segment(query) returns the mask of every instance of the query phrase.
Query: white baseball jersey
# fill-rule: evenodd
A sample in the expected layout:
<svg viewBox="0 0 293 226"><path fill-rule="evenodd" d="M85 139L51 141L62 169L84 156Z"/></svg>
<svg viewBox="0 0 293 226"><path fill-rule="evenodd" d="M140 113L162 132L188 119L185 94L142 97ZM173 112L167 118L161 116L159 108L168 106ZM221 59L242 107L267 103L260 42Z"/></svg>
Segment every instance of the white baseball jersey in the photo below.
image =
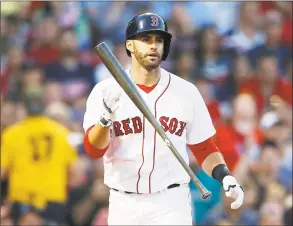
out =
<svg viewBox="0 0 293 226"><path fill-rule="evenodd" d="M103 157L104 161L104 181L107 186L124 191L143 193L153 193L162 190L175 183L189 183L190 179L189 176L160 136L127 95L124 91L120 99L120 106L115 113L112 127L111 128L111 140L109 148ZM188 165L189 162L186 144L196 144L204 141L215 134L215 129L206 106L198 90L194 85L161 68L161 77L157 85L151 92L147 93L139 89L141 95L175 147ZM114 78L110 78L99 83L95 86L88 98L86 112L84 118L84 128L85 132L91 126L97 124L103 111L103 96L105 92L121 88ZM126 71L130 77L129 70Z"/></svg>

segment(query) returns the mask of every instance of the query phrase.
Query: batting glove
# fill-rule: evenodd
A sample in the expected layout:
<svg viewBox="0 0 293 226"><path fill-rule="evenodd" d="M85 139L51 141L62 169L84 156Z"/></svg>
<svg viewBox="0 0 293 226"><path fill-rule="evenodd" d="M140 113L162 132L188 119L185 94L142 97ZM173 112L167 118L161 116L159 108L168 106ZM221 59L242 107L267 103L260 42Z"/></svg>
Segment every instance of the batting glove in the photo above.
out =
<svg viewBox="0 0 293 226"><path fill-rule="evenodd" d="M108 127L112 125L112 122L115 111L119 108L119 101L123 90L119 89L114 91L108 92L106 93L104 98L103 99L104 112L103 112L101 117L100 120L100 125L104 127Z"/></svg>
<svg viewBox="0 0 293 226"><path fill-rule="evenodd" d="M236 180L233 176L228 175L224 177L222 182L225 193L226 196L234 199L236 200L232 203L231 204L231 208L233 209L237 209L243 204L244 194L244 190L241 185L238 184Z"/></svg>

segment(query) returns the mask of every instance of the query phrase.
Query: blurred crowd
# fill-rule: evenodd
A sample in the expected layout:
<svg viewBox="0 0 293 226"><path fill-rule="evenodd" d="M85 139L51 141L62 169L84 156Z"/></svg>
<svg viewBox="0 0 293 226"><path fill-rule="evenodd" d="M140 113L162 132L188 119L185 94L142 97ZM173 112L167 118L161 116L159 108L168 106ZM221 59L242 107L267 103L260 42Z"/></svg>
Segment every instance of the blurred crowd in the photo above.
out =
<svg viewBox="0 0 293 226"><path fill-rule="evenodd" d="M191 166L207 188L212 191L212 197L208 200L202 200L196 187L191 183L194 224L202 225L292 225L292 2L108 2L62 2L29 1L25 2L1 2L1 131L25 118L27 114L20 97L28 90L42 89L46 98L45 114L64 125L71 131L70 141L78 153L78 180L68 188L68 224L73 225L107 225L108 189L103 183L103 160L93 161L84 153L82 123L85 110L87 96L95 84L111 76L105 67L94 53L93 48L103 40L107 43L125 68L130 66L129 58L126 54L124 44L126 27L129 20L139 13L151 11L160 15L167 21L169 30L173 36L169 58L161 65L167 70L195 84L200 91L207 105L217 131L215 139L229 167L245 191L244 206L238 210L231 210L228 199L224 195L220 184L208 176L197 166L193 156L191 156ZM10 204L7 198L7 187L8 181L1 181L1 222L5 225L11 224Z"/></svg>

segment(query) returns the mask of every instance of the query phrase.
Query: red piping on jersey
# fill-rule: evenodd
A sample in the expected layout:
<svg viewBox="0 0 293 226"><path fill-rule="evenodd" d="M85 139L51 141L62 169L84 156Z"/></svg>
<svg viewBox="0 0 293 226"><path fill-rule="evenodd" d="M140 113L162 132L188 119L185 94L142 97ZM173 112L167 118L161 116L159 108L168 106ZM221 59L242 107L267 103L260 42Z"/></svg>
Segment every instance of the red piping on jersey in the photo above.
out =
<svg viewBox="0 0 293 226"><path fill-rule="evenodd" d="M153 166L151 171L149 175L149 193L151 193L151 176L154 170L155 163L155 159L156 143L156 131L155 129L154 138L154 144L153 159ZM157 113L156 109L158 100L161 98L168 88L170 84L171 78L170 73L169 76L169 80L168 84L165 89L157 99L155 102L155 107L154 105L155 111L155 118L157 117Z"/></svg>
<svg viewBox="0 0 293 226"><path fill-rule="evenodd" d="M145 117L143 117L143 132L142 147L142 163L139 169L138 174L138 178L136 187L137 191L137 193L139 193L138 186L140 179L140 172L142 167L144 163L144 147L145 131Z"/></svg>

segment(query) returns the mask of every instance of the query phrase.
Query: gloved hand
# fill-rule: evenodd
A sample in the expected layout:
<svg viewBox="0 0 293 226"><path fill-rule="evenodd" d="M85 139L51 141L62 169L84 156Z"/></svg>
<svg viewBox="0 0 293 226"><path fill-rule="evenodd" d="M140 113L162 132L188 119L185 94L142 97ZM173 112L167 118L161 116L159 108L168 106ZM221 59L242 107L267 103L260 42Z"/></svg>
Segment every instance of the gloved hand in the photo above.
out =
<svg viewBox="0 0 293 226"><path fill-rule="evenodd" d="M244 189L237 183L236 179L232 176L229 175L224 177L222 182L225 193L226 196L234 199L236 200L232 203L231 204L231 208L233 209L237 209L243 204L244 194Z"/></svg>
<svg viewBox="0 0 293 226"><path fill-rule="evenodd" d="M122 93L122 89L116 89L116 90L108 92L106 92L104 97L103 100L104 111L102 114L100 121L100 125L101 125L104 127L108 127L112 125L113 116L115 112L119 107L119 101Z"/></svg>

